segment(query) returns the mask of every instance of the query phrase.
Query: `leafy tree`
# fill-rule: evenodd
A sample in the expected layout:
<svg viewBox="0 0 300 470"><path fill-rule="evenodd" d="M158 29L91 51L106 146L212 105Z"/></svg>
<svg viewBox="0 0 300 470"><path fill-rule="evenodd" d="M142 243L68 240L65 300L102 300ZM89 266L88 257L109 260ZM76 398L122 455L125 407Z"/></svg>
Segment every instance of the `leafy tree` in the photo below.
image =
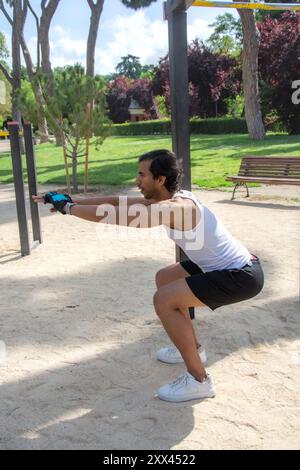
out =
<svg viewBox="0 0 300 470"><path fill-rule="evenodd" d="M145 119L153 119L157 118L157 111L154 100L153 96L152 87L152 81L147 78L139 79L132 81L129 90L129 94L131 98L138 102L145 111L144 115Z"/></svg>
<svg viewBox="0 0 300 470"><path fill-rule="evenodd" d="M126 56L121 58L121 62L116 66L116 71L117 75L127 77L125 78L135 79L139 78L142 72L142 66L138 57L129 54L129 55Z"/></svg>
<svg viewBox="0 0 300 470"><path fill-rule="evenodd" d="M154 75L154 65L142 65L140 62L140 58L129 54L123 57L121 61L116 67L116 73L108 75L107 79L111 80L115 80L118 76L123 76L130 79L134 79L145 78L152 79Z"/></svg>
<svg viewBox="0 0 300 470"><path fill-rule="evenodd" d="M163 96L156 96L155 98L158 111L158 117L161 118L165 118L170 117L170 113L166 105L165 97Z"/></svg>
<svg viewBox="0 0 300 470"><path fill-rule="evenodd" d="M121 0L121 1L125 6L135 10L146 7L150 6L153 3L157 1L158 0Z"/></svg>
<svg viewBox="0 0 300 470"><path fill-rule="evenodd" d="M78 158L86 155L86 142L94 135L97 137L89 144L97 146L101 145L109 134L110 129L109 122L106 111L106 101L105 96L106 90L104 81L99 77L87 77L83 68L80 64L73 66L68 66L56 72L56 87L55 94L56 98L45 96L47 103L47 116L49 125L54 131L61 132L65 156L72 160L72 183L74 192L78 192L78 182L77 178L78 162ZM90 103L94 103L91 113L87 113L87 108ZM48 87L44 85L46 91Z"/></svg>
<svg viewBox="0 0 300 470"><path fill-rule="evenodd" d="M226 98L231 95L236 95L240 84L235 80L234 73L234 68L237 64L236 60L223 54L214 54L201 42L195 39L189 47L188 55L189 71L189 79L196 88L195 91L198 98L198 111L197 115L205 117L212 117L218 114L226 114L227 110L226 102Z"/></svg>
<svg viewBox="0 0 300 470"><path fill-rule="evenodd" d="M8 114L11 115L11 84L10 80L8 80L6 75L3 71L7 72L10 78L10 71L8 66L5 61L9 54L6 43L4 35L0 32L0 62L2 66L0 69L0 73L1 91L5 95L1 98L5 98L2 100L0 100L0 125L1 127L4 120L5 120Z"/></svg>
<svg viewBox="0 0 300 470"><path fill-rule="evenodd" d="M261 36L261 41L259 55L259 69L260 77L264 84L264 94L263 98L265 113L271 113L274 109L291 134L300 134L300 106L293 104L291 97L293 92L292 87L293 82L300 79L299 73L300 69L300 14L295 12L285 12L280 17L276 18L268 16L258 25Z"/></svg>
<svg viewBox="0 0 300 470"><path fill-rule="evenodd" d="M26 79L22 79L22 83L21 88L19 92L19 106L21 110L22 114L24 120L32 123L34 128L38 130L38 113L37 106L34 93L30 82Z"/></svg>
<svg viewBox="0 0 300 470"><path fill-rule="evenodd" d="M11 116L12 110L11 95L11 91L12 91L10 82L8 81L0 69L0 80L3 84L2 86L2 90L5 96L3 102L0 99L0 127L2 126L4 121L8 118L6 117Z"/></svg>
<svg viewBox="0 0 300 470"><path fill-rule="evenodd" d="M131 118L128 110L130 105L130 97L129 92L130 84L130 80L122 76L117 78L109 84L107 97L107 101L109 110L109 118L115 123L123 123Z"/></svg>
<svg viewBox="0 0 300 470"><path fill-rule="evenodd" d="M0 60L6 59L9 56L9 52L6 43L4 34L0 32Z"/></svg>
<svg viewBox="0 0 300 470"><path fill-rule="evenodd" d="M241 52L242 46L243 36L242 27L240 19L236 19L231 13L225 13L217 16L216 21L209 26L214 28L214 31L207 41L207 44L212 51L216 53L224 53L228 55L232 55L236 56Z"/></svg>
<svg viewBox="0 0 300 470"><path fill-rule="evenodd" d="M124 76L120 76L110 83L108 87L107 101L109 110L109 118L115 123L124 123L130 119L129 107L132 99L136 100L145 111L145 119L152 119L157 118L157 111L152 90L152 81L147 78L143 79L131 80Z"/></svg>
<svg viewBox="0 0 300 470"><path fill-rule="evenodd" d="M141 74L139 78L147 78L152 80L154 77L154 65L150 64L151 65L144 65L142 66L142 70Z"/></svg>
<svg viewBox="0 0 300 470"><path fill-rule="evenodd" d="M190 116L212 117L218 114L227 114L227 98L236 96L240 88L240 73L238 63L234 58L214 53L204 44L198 40L194 40L188 48L189 89L190 103ZM170 109L169 70L169 62L168 57L161 59L158 66L155 70L155 77L153 81L153 90L155 95L164 96L167 108Z"/></svg>

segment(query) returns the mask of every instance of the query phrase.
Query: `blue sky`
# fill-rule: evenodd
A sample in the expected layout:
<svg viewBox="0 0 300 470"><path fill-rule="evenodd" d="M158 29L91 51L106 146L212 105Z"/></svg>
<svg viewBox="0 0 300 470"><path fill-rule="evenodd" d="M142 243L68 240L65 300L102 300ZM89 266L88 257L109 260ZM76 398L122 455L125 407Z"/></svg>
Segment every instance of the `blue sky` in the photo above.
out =
<svg viewBox="0 0 300 470"><path fill-rule="evenodd" d="M130 54L138 56L143 64L156 64L167 52L168 43L167 34L167 23L163 21L162 0L159 0L150 7L136 11L124 7L119 0L105 0L103 13L101 18L96 53L96 72L103 74L113 72L121 57ZM50 33L51 47L51 59L53 66L61 66L78 62L85 63L85 52L89 23L89 9L86 0L61 0L60 4L53 20ZM236 10L229 10L192 7L188 13L188 30L189 40L199 37L205 40L211 33L209 26L219 14L229 11L237 16ZM35 54L36 34L34 23L29 16L25 31L26 40L34 58ZM0 13L0 30L5 33L8 44L11 40L9 25ZM40 0L31 0L32 5L39 11Z"/></svg>

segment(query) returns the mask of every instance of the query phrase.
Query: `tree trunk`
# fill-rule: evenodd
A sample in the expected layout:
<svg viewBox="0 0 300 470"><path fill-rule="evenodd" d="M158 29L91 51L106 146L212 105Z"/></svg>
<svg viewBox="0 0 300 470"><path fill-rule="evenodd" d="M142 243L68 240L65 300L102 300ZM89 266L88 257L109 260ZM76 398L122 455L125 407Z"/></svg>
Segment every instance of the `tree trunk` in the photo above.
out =
<svg viewBox="0 0 300 470"><path fill-rule="evenodd" d="M256 26L254 12L250 11L237 9L242 22L243 30L243 85L245 100L245 115L249 134L252 139L261 140L265 138L265 131L263 123L259 95L258 70L259 33Z"/></svg>
<svg viewBox="0 0 300 470"><path fill-rule="evenodd" d="M39 133L40 143L45 143L49 142L49 138L48 125L47 120L41 109L40 105L38 105L37 116Z"/></svg>
<svg viewBox="0 0 300 470"><path fill-rule="evenodd" d="M100 19L103 10L104 0L96 0L95 4L93 0L87 0L91 10L90 26L88 39L87 44L87 56L86 75L90 77L94 77L95 57L95 51L98 33Z"/></svg>
<svg viewBox="0 0 300 470"><path fill-rule="evenodd" d="M23 15L21 6L19 2L14 2L13 11L12 36L12 117L14 121L18 121L21 125L21 115L19 110L18 101L18 94L21 87L21 53L20 48L21 38L23 26Z"/></svg>
<svg viewBox="0 0 300 470"><path fill-rule="evenodd" d="M19 1L15 1L13 4L12 37L12 70L13 68L12 77L12 117L13 121L19 122L19 127L22 131L22 118L21 113L19 107L19 94L21 87L21 39L24 26L24 22L26 17L26 2L23 9L23 4ZM25 149L24 140L21 136L20 141L21 154L25 154Z"/></svg>
<svg viewBox="0 0 300 470"><path fill-rule="evenodd" d="M60 0L49 0L47 7L47 0L42 0L41 5L42 9L42 13L40 23L40 34L39 34L41 46L41 66L42 70L46 76L48 81L47 92L50 97L55 97L55 82L50 59L50 49L49 32L51 21L55 13L58 6ZM63 144L60 130L55 132L56 144L58 146L62 146Z"/></svg>
<svg viewBox="0 0 300 470"><path fill-rule="evenodd" d="M22 36L21 43L24 58L26 65L27 70L29 79L34 93L37 105L38 125L39 132L40 136L40 142L43 143L48 142L49 140L48 124L45 115L45 104L42 92L41 84L36 75L36 72L34 68L30 54L25 41L24 36Z"/></svg>
<svg viewBox="0 0 300 470"><path fill-rule="evenodd" d="M42 3L42 13L40 21L40 31L41 51L41 55L42 59L41 64L42 70L47 77L48 81L48 90L51 96L55 96L55 83L50 58L50 50L49 33L51 21L53 17L58 6L60 0L49 0L47 7L45 0Z"/></svg>

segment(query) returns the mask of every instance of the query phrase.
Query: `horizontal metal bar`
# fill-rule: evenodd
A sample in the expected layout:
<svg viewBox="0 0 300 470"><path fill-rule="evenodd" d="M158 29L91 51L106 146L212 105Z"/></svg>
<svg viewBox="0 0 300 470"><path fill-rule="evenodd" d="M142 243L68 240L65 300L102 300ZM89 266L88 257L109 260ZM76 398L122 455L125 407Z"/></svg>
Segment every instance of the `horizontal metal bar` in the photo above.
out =
<svg viewBox="0 0 300 470"><path fill-rule="evenodd" d="M291 4L271 3L243 3L233 2L213 1L201 0L197 0L193 2L192 6L207 7L214 8L212 7L221 8L249 9L266 10L283 10L300 11L300 4L290 3Z"/></svg>

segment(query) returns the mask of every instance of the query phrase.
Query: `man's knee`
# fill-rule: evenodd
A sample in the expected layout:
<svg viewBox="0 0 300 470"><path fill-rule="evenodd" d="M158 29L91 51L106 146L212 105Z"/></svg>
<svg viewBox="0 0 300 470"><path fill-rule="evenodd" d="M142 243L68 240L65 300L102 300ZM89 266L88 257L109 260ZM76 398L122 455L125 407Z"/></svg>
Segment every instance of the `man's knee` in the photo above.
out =
<svg viewBox="0 0 300 470"><path fill-rule="evenodd" d="M157 315L160 316L165 311L166 311L167 306L167 302L165 296L161 291L159 288L155 293L153 299L154 308Z"/></svg>
<svg viewBox="0 0 300 470"><path fill-rule="evenodd" d="M166 289L161 288L156 291L153 298L153 302L156 314L160 316L171 311L175 309L175 310L179 308L179 306L174 303L173 297L167 294L165 290Z"/></svg>
<svg viewBox="0 0 300 470"><path fill-rule="evenodd" d="M156 284L156 285L158 289L166 283L166 280L165 269L160 269L156 274L155 280Z"/></svg>

